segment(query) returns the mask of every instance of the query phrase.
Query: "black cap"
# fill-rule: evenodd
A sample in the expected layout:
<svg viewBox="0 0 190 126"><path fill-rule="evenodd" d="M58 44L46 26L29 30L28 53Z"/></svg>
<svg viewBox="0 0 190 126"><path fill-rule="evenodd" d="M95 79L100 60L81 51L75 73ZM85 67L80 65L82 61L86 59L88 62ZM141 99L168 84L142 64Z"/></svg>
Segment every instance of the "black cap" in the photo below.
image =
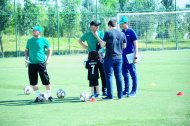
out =
<svg viewBox="0 0 190 126"><path fill-rule="evenodd" d="M101 25L101 23L96 21L91 21L90 26L94 26L92 25L97 26Z"/></svg>

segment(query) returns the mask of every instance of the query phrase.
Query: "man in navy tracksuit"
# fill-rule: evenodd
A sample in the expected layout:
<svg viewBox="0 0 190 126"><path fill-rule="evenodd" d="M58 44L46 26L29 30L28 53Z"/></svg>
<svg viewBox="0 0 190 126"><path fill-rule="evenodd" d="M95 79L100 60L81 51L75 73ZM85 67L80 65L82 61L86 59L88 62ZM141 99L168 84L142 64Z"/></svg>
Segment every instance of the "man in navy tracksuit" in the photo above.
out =
<svg viewBox="0 0 190 126"><path fill-rule="evenodd" d="M119 22L123 29L122 30L122 31L125 35L127 39L127 45L125 49L123 51L122 57L123 56L122 73L124 78L125 86L123 93L123 95L127 95L127 97L134 97L136 96L137 84L137 75L136 70L135 63L137 63L138 55L138 49L137 36L134 30L130 28L129 29L128 22L128 18L126 17L121 17L120 22ZM133 63L129 63L129 62L126 55L130 54L133 53L134 53L134 58L132 62ZM130 86L129 73L132 79L132 89L130 92L129 89Z"/></svg>

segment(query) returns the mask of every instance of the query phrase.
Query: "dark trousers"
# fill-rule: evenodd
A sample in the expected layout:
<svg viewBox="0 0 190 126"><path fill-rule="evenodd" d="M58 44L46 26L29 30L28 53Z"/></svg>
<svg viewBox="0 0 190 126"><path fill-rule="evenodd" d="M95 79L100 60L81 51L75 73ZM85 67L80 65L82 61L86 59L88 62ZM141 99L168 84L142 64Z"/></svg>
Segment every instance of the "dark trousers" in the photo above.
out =
<svg viewBox="0 0 190 126"><path fill-rule="evenodd" d="M105 72L103 63L100 63L98 66L98 67L100 74L102 85L102 92L106 92L107 91L106 84Z"/></svg>
<svg viewBox="0 0 190 126"><path fill-rule="evenodd" d="M136 92L137 88L137 84L138 80L137 82L137 76L135 64L131 63L133 64L128 64L127 62L123 62L122 67L122 73L124 78L125 86L124 92L125 90L125 92L129 92L130 84L130 79L129 74L131 76L132 80L132 90L130 91L135 92Z"/></svg>
<svg viewBox="0 0 190 126"><path fill-rule="evenodd" d="M118 59L106 58L104 63L106 74L107 89L107 93L109 98L113 98L113 81L112 83L113 73L114 73L116 81L117 91L118 98L121 99L123 97L122 86L122 59Z"/></svg>

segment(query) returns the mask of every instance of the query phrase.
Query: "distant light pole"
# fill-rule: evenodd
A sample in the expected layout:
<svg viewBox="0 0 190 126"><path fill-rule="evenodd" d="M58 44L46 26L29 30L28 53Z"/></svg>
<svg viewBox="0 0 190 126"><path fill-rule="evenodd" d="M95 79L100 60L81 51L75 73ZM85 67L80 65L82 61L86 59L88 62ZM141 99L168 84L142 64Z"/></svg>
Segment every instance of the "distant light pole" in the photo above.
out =
<svg viewBox="0 0 190 126"><path fill-rule="evenodd" d="M175 14L175 30L176 44L176 50L178 50L178 45L179 47L178 43L179 45L178 41L178 37L177 24L178 26L177 21L177 14ZM175 11L177 11L176 4L176 0L175 1Z"/></svg>
<svg viewBox="0 0 190 126"><path fill-rule="evenodd" d="M18 37L17 24L17 20L16 7L16 0L14 0L14 16L15 24L15 28L16 42L16 56L18 57L19 56L18 47Z"/></svg>
<svg viewBox="0 0 190 126"><path fill-rule="evenodd" d="M97 15L98 11L98 7L97 3L98 5L98 0L96 0L96 21L98 18L98 13Z"/></svg>

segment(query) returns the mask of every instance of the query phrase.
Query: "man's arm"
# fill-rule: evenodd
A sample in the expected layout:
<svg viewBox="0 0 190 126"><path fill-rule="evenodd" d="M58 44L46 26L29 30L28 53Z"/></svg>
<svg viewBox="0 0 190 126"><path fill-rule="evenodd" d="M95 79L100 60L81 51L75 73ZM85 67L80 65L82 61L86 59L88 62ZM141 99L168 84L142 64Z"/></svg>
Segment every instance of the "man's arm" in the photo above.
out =
<svg viewBox="0 0 190 126"><path fill-rule="evenodd" d="M101 39L98 35L97 32L93 32L93 34L97 39L101 46L101 47L105 47L106 43L106 42Z"/></svg>
<svg viewBox="0 0 190 126"><path fill-rule="evenodd" d="M52 47L48 48L48 52L46 60L45 64L46 63L47 66L49 64L50 58L52 54L52 49L50 48Z"/></svg>
<svg viewBox="0 0 190 126"><path fill-rule="evenodd" d="M134 46L134 63L137 63L138 53L138 43L136 39L134 42L133 40Z"/></svg>
<svg viewBox="0 0 190 126"><path fill-rule="evenodd" d="M28 60L28 49L25 49L25 60Z"/></svg>
<svg viewBox="0 0 190 126"><path fill-rule="evenodd" d="M81 39L78 40L78 41L81 46L85 49L88 49L88 46L83 43Z"/></svg>
<svg viewBox="0 0 190 126"><path fill-rule="evenodd" d="M25 49L25 66L28 67L28 62L29 64L28 57L28 49Z"/></svg>

